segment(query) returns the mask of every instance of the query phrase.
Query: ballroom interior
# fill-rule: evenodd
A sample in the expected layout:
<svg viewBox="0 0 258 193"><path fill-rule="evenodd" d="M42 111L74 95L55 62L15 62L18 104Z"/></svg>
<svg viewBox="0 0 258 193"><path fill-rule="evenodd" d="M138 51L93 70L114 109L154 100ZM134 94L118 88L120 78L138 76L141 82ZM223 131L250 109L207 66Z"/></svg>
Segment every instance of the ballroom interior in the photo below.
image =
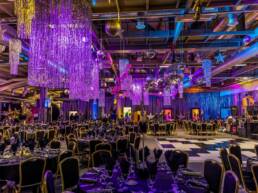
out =
<svg viewBox="0 0 258 193"><path fill-rule="evenodd" d="M254 0L0 0L0 193L19 193L23 192L44 193L229 193L258 193L258 12L258 2Z"/></svg>

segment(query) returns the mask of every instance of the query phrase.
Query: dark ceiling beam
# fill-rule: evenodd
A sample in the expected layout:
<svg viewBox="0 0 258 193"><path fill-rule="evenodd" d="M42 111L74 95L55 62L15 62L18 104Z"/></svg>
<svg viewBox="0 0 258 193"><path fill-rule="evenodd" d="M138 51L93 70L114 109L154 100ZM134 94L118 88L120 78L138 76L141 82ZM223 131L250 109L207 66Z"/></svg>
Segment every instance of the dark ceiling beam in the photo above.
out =
<svg viewBox="0 0 258 193"><path fill-rule="evenodd" d="M221 40L217 40L210 42L190 42L186 44L183 45L183 47L185 50L190 49L197 49L201 50L202 49L216 49L221 48L219 49L228 48L234 48L242 46L242 44L243 44L241 39L232 39L226 40L228 39L225 39ZM167 44L151 44L147 45L125 45L124 49L122 51L124 53L138 52L146 51L150 49L158 50L162 50L167 51L171 49L171 46ZM106 51L110 53L120 53L121 51L121 49L120 45L113 45L106 48ZM182 45L178 43L175 47L175 49L182 49Z"/></svg>
<svg viewBox="0 0 258 193"><path fill-rule="evenodd" d="M179 25L178 30L153 31L149 31L143 32L145 31L127 32L123 32L123 37L126 39L133 39L152 38L161 38L174 37L174 41L176 41L180 34L181 33L181 37L189 37L187 36L195 37L204 36L202 37L208 36L212 36L231 35L254 35L256 34L254 30L236 31L222 31L216 32L210 31L192 30L188 30L181 32L181 31L183 27L183 24L182 26L178 24L177 23L178 27ZM121 39L118 37L109 37L107 36L102 39L105 39L111 40L114 39Z"/></svg>
<svg viewBox="0 0 258 193"><path fill-rule="evenodd" d="M151 9L149 9L147 13L145 7L141 9L139 7L131 8L125 8L128 10L122 9L120 6L120 19L122 20L126 20L142 18L156 18L183 16L182 15L189 17L194 17L194 13L191 9L186 12L188 13L185 13L186 9L182 8L176 9L172 7L165 6L163 7L158 7L156 6ZM224 9L224 5L219 9L212 12L210 10L208 11L204 11L202 12L202 16L214 16L214 17L219 14L220 15L226 15L230 13L238 14L243 13L249 13L257 11L257 6L253 5L249 5L250 8L241 10L233 9L229 11ZM109 9L103 9L93 13L92 18L94 20L108 20L117 19L117 12ZM141 12L145 13L146 14L139 15L138 13ZM236 5L232 5L233 8ZM244 5L247 6L247 4ZM217 7L212 7L215 8Z"/></svg>

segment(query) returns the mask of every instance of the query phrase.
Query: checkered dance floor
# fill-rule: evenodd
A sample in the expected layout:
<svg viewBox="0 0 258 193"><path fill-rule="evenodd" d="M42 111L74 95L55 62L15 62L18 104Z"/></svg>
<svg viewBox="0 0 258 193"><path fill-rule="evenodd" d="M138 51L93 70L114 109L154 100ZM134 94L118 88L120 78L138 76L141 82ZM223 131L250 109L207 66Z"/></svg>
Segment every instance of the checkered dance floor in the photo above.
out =
<svg viewBox="0 0 258 193"><path fill-rule="evenodd" d="M159 145L161 149L166 150L178 149L179 150L186 151L189 155L189 161L192 162L202 162L207 159L214 159L220 161L219 154L220 147L221 148L228 148L230 144L239 144L242 150L243 160L245 160L249 157L253 157L256 156L254 148L255 144L258 144L258 141L249 140L240 138L236 139L230 138L220 138L214 139L216 138L206 139L196 139L176 138L172 138L162 137L157 139Z"/></svg>

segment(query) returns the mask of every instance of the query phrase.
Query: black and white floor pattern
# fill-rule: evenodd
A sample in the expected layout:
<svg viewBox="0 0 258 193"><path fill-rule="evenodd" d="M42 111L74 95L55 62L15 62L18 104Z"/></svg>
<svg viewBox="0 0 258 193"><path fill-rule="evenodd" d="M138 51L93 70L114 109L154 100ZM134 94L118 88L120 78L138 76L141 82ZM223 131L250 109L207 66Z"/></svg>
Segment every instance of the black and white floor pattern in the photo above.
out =
<svg viewBox="0 0 258 193"><path fill-rule="evenodd" d="M167 150L176 149L180 150L185 151L188 153L189 157L189 162L202 162L207 159L212 159L220 161L219 152L220 148L228 148L230 144L239 144L242 150L243 160L245 160L249 157L253 157L256 156L254 148L255 144L258 144L258 141L254 141L249 139L237 138L238 139L228 138L221 138L197 139L176 138L168 137L161 137L156 139L160 148L166 151Z"/></svg>

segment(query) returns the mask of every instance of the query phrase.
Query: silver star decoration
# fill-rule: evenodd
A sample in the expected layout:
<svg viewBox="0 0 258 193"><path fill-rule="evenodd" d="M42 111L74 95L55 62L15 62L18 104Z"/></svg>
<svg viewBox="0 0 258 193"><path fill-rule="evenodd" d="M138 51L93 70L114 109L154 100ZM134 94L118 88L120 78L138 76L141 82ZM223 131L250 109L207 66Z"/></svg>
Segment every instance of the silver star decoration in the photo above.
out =
<svg viewBox="0 0 258 193"><path fill-rule="evenodd" d="M215 57L215 58L218 64L219 63L224 63L224 57L225 57L220 51Z"/></svg>

